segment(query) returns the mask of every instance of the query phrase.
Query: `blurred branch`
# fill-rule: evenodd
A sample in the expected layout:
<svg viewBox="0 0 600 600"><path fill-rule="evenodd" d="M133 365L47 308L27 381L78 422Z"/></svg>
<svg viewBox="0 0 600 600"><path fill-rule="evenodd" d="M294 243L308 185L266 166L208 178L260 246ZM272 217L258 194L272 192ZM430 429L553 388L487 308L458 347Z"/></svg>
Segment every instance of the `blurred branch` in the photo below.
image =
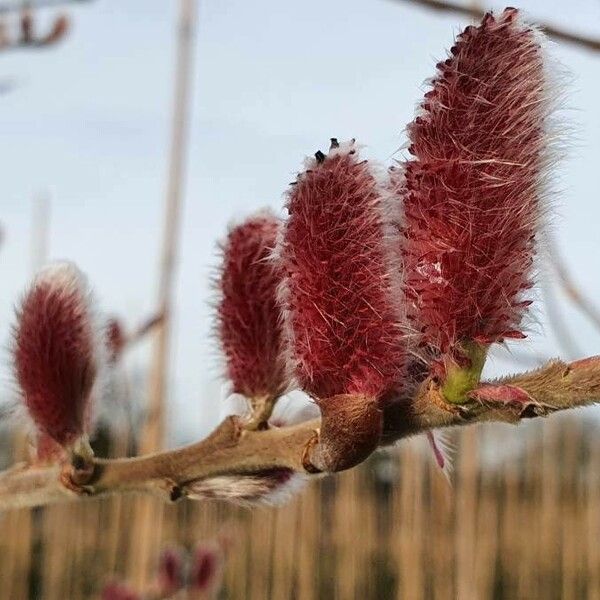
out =
<svg viewBox="0 0 600 600"><path fill-rule="evenodd" d="M50 8L75 4L82 4L91 3L93 0L27 0L29 1L0 2L0 14L5 14L22 11L24 7L32 9Z"/></svg>
<svg viewBox="0 0 600 600"><path fill-rule="evenodd" d="M25 8L21 10L20 25L20 33L18 37L13 39L8 35L5 24L0 22L0 52L26 48L45 48L53 45L65 38L70 26L69 20L66 15L58 15L53 22L49 31L43 35L36 35L35 31L33 15L29 8Z"/></svg>
<svg viewBox="0 0 600 600"><path fill-rule="evenodd" d="M117 493L138 492L157 495L168 502L193 494L193 483L226 475L241 477L278 469L287 469L308 475L322 473L320 457L349 446L327 438L323 422L317 419L289 427L260 430L250 429L239 417L228 417L206 439L179 449L132 458L118 459L92 459L91 468L78 472L76 465L18 466L0 475L0 509L44 505L87 497ZM389 405L381 415L382 425L381 445L386 445L406 437L435 428L466 425L487 421L518 423L521 419L545 416L557 411L591 404L600 400L600 356L569 363L554 361L534 371L482 384L471 393L467 403L450 406L441 395L439 384L430 378L422 385L411 403L400 402Z"/></svg>
<svg viewBox="0 0 600 600"><path fill-rule="evenodd" d="M120 320L114 317L107 321L106 329L107 343L111 362L117 362L122 356L124 351L142 340L162 323L163 317L162 313L156 313L147 318L130 333L126 333Z"/></svg>
<svg viewBox="0 0 600 600"><path fill-rule="evenodd" d="M550 264L556 273L560 284L563 290L571 302L577 306L594 324L600 332L600 309L584 295L571 276L569 269L563 261L555 241L549 234L546 234L546 246Z"/></svg>
<svg viewBox="0 0 600 600"><path fill-rule="evenodd" d="M468 5L459 4L442 0L393 0L397 2L409 3L441 12L447 12L464 15L477 20L482 18L487 12L472 4ZM600 38L593 38L565 31L547 23L538 23L538 26L549 36L557 40L576 45L596 52L600 51Z"/></svg>
<svg viewBox="0 0 600 600"><path fill-rule="evenodd" d="M148 318L139 325L137 327L128 337L127 344L134 344L141 340L158 326L162 323L164 317L163 313L156 313Z"/></svg>
<svg viewBox="0 0 600 600"><path fill-rule="evenodd" d="M581 351L570 329L564 321L562 312L559 306L552 288L552 283L548 281L543 281L540 286L546 317L549 325L555 336L559 349L559 351L571 359L581 355Z"/></svg>

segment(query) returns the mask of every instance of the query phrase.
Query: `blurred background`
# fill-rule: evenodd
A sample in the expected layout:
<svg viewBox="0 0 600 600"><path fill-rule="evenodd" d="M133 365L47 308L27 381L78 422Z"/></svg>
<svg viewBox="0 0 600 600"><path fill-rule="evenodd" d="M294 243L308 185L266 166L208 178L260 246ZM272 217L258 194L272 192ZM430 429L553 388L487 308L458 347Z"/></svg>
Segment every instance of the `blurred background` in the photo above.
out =
<svg viewBox="0 0 600 600"><path fill-rule="evenodd" d="M132 340L107 382L96 445L100 452L116 456L189 442L207 433L218 421L224 396L216 343L211 337L211 274L217 261L216 244L230 223L265 205L280 211L287 186L302 167L302 158L328 146L330 137L358 139L368 157L387 165L403 157L404 132L437 62L472 18L464 12L505 6L466 1L434 11L431 0L306 0L294 3L265 0L99 0L21 2L0 0L0 230L0 339L5 350L0 365L0 394L9 413L15 398L8 350L15 303L34 271L50 259L72 259L88 274L101 307ZM250 510L187 502L168 508L142 498L121 498L0 515L0 598L97 598L105 582L117 576L141 590L151 584L160 549L175 544L190 546L228 530L230 536L221 598L460 598L600 598L600 446L597 411L590 409L517 428L492 426L452 435L456 468L450 486L431 461L424 440L409 441L352 472L313 484L284 508ZM600 3L596 0L523 0L520 4L528 19L569 34L551 42L557 84L566 90L559 124L566 154L553 178L555 213L540 264L540 297L528 340L498 350L487 366L489 376L531 368L551 357L576 358L600 352L598 252L597 166L600 160ZM5 421L0 440L4 465L26 455L27 440L14 417Z"/></svg>

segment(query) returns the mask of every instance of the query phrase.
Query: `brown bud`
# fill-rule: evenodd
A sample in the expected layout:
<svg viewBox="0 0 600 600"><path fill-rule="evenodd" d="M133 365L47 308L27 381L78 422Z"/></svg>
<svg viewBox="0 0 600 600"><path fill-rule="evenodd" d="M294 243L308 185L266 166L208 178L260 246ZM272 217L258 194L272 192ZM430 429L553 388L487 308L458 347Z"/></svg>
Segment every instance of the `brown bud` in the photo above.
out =
<svg viewBox="0 0 600 600"><path fill-rule="evenodd" d="M342 394L317 400L322 416L319 439L307 448L304 461L307 471L336 472L351 468L364 461L378 447L381 437L383 424L382 411L376 398L368 396Z"/></svg>

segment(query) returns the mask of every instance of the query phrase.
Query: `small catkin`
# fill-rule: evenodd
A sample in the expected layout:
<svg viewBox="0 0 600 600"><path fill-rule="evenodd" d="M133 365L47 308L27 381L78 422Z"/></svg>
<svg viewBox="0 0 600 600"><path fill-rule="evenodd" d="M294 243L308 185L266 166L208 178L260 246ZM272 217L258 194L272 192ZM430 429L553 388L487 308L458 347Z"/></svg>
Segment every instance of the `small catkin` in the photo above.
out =
<svg viewBox="0 0 600 600"><path fill-rule="evenodd" d="M400 378L405 360L395 280L398 272L391 265L382 191L367 161L359 159L354 142L338 145L334 139L329 154L317 153L289 191L287 206L289 214L279 252L286 277L283 288L287 324L297 380L302 388L316 398L324 398L345 394L379 397Z"/></svg>
<svg viewBox="0 0 600 600"><path fill-rule="evenodd" d="M223 563L224 561L223 552L219 545L215 543L204 543L197 546L192 558L189 580L189 590L196 593L212 594L216 593L222 585Z"/></svg>
<svg viewBox="0 0 600 600"><path fill-rule="evenodd" d="M507 9L496 17L488 13L479 26L469 26L459 35L446 60L437 64L437 73L415 120L408 128L411 158L400 171L392 170L392 181L404 205L401 246L404 269L404 293L408 303L408 316L422 343L437 352L450 353L460 343L470 340L484 345L508 338L524 338L522 319L531 302L528 293L531 287L536 235L540 227L543 186L548 164L547 152L549 107L541 34L519 21L517 9Z"/></svg>
<svg viewBox="0 0 600 600"><path fill-rule="evenodd" d="M99 363L98 340L88 285L85 277L72 263L57 263L42 270L34 280L17 311L17 321L14 328L13 343L14 372L28 413L42 434L46 435L63 447L71 445L86 432L88 422L90 398Z"/></svg>
<svg viewBox="0 0 600 600"><path fill-rule="evenodd" d="M157 580L158 578L158 587L162 597L169 597L176 593L182 588L184 581L184 562L181 550L177 548L166 548L161 553L159 558Z"/></svg>
<svg viewBox="0 0 600 600"><path fill-rule="evenodd" d="M218 334L222 350L226 361L227 375L232 384L232 392L242 394L249 398L276 397L285 391L288 384L284 358L284 340L282 332L281 314L277 297L282 272L271 256L276 243L281 221L271 213L261 212L231 229L226 239L221 245L223 258L217 281L220 298L217 306Z"/></svg>
<svg viewBox="0 0 600 600"><path fill-rule="evenodd" d="M141 596L126 584L115 581L106 584L102 591L101 598L103 600L141 600Z"/></svg>

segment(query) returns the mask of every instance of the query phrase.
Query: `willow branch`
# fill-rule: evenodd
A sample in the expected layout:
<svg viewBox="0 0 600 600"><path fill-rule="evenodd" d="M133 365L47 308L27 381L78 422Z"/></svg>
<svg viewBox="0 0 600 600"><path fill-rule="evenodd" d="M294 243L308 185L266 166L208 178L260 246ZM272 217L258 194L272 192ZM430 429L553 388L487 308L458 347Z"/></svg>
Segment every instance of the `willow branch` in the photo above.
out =
<svg viewBox="0 0 600 600"><path fill-rule="evenodd" d="M401 1L410 3L442 12L447 12L464 15L479 20L485 15L485 11L473 5L465 5L448 2L444 0L401 0ZM594 51L600 51L600 39L585 36L565 31L549 24L542 23L538 23L539 27L549 36L555 39L579 46Z"/></svg>
<svg viewBox="0 0 600 600"><path fill-rule="evenodd" d="M68 468L57 465L42 467L17 466L0 475L0 509L15 507L36 506L77 499L88 496L100 496L113 493L143 492L158 495L167 500L175 500L186 494L186 484L201 479L227 474L241 474L258 472L276 468L286 468L303 473L303 450L314 436L320 420L307 422L289 428L274 428L264 431L250 431L243 428L240 420L236 417L228 417L206 439L179 449L151 454L140 457L117 459L93 459L93 473L85 483L78 486L71 482L65 486L65 475L73 478Z"/></svg>
<svg viewBox="0 0 600 600"><path fill-rule="evenodd" d="M187 496L187 487L197 481L227 475L243 475L284 468L301 473L312 474L321 472L319 458L331 453L338 444L327 445L319 418L291 427L249 430L238 417L228 417L206 439L179 449L132 458L114 459L94 459L91 471L84 481L79 481L71 465L35 466L17 466L0 474L0 509L37 506L117 493L148 493L160 496L167 502ZM553 361L534 371L482 384L473 391L468 402L460 405L449 405L441 395L438 385L432 380L426 380L410 403L399 402L388 407L383 414L383 429L380 442L382 446L429 429L491 421L518 423L521 419L545 416L558 411L591 404L600 401L600 356L572 362ZM340 457L340 470L349 465ZM347 450L348 443L339 446Z"/></svg>

